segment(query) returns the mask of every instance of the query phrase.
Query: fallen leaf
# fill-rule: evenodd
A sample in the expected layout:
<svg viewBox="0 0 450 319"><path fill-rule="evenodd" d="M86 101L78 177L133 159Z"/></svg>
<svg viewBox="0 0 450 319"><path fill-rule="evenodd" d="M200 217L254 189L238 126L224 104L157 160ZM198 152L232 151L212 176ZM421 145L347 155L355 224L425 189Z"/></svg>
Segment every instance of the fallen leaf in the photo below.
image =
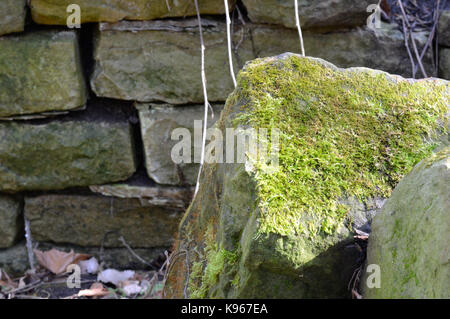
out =
<svg viewBox="0 0 450 319"><path fill-rule="evenodd" d="M92 284L90 288L89 289L81 290L78 292L78 296L81 297L83 296L86 297L105 296L109 294L109 290L103 286L104 285L98 282L97 282L93 284Z"/></svg>
<svg viewBox="0 0 450 319"><path fill-rule="evenodd" d="M73 249L69 253L53 249L44 252L36 249L34 251L37 260L40 265L45 268L49 270L56 275L61 274L66 272L67 267L71 264L77 264L80 260L85 260L91 257L90 255L74 253Z"/></svg>

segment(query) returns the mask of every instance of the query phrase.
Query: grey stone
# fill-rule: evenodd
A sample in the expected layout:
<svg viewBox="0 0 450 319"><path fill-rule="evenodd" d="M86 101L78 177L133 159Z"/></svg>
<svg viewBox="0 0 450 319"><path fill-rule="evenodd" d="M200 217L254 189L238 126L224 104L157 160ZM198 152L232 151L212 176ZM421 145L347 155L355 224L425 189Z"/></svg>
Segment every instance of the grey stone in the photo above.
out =
<svg viewBox="0 0 450 319"><path fill-rule="evenodd" d="M450 242L450 203L449 199L450 173L450 148L449 146L431 157L420 162L397 186L380 213L375 217L367 251L367 265L374 264L378 265L381 272L380 287L367 287L367 275L362 282L365 298L379 298L388 299L407 298L418 299L441 298L446 299L450 298L450 254L448 249Z"/></svg>
<svg viewBox="0 0 450 319"><path fill-rule="evenodd" d="M200 124L197 130L197 143L194 143L195 135L194 124L194 120L203 121L204 115L204 105L177 106L149 104L137 104L140 119L142 138L144 146L145 160L148 176L158 183L173 185L188 184L193 185L196 181L199 167L201 148L201 139L202 129ZM191 135L191 163L187 163L175 164L171 156L173 146L181 141L181 137L175 137L176 141L171 139L173 130L178 128L187 128ZM217 120L223 107L222 105L213 105L214 117L208 116L208 127L211 127Z"/></svg>
<svg viewBox="0 0 450 319"><path fill-rule="evenodd" d="M24 229L23 222L22 209L20 201L13 197L5 195L0 195L0 248L7 248L13 245L20 237L23 233Z"/></svg>
<svg viewBox="0 0 450 319"><path fill-rule="evenodd" d="M440 49L439 58L439 77L445 79L450 80L450 48L442 48Z"/></svg>
<svg viewBox="0 0 450 319"><path fill-rule="evenodd" d="M450 47L450 10L445 10L447 11L442 11L439 21L438 27L439 43L439 44L443 46Z"/></svg>
<svg viewBox="0 0 450 319"><path fill-rule="evenodd" d="M374 0L323 0L319 1L303 0L298 0L298 9L300 22L303 29L320 28L333 28L359 26L364 25L370 13L367 9L370 4L374 4ZM247 10L250 21L260 23L281 24L290 28L296 28L294 2L290 0L242 0Z"/></svg>

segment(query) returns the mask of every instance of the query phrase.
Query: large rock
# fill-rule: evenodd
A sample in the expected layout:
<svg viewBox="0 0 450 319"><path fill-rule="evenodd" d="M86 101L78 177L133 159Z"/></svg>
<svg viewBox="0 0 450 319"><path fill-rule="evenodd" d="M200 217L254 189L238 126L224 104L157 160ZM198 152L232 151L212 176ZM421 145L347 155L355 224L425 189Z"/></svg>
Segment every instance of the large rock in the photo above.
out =
<svg viewBox="0 0 450 319"><path fill-rule="evenodd" d="M36 241L48 241L56 243L66 243L85 246L124 247L120 239L122 235L127 244L136 248L167 247L172 244L177 227L181 217L180 211L154 206L136 198L118 198L93 195L44 195L35 197L26 197L24 211L26 216L30 221L31 233Z"/></svg>
<svg viewBox="0 0 450 319"><path fill-rule="evenodd" d="M430 154L437 143L430 143L429 138L436 138L443 129L442 122L448 110L449 88L448 82L440 80L414 81L365 68L339 69L326 61L290 54L252 61L240 73L236 90L231 94L217 124L218 129L233 128L254 128L279 129L279 145L273 138L275 156L259 158L248 144L244 163L205 165L197 194L182 220L175 249L182 257L173 262L166 289L168 297L182 297L186 284L188 297L265 298L338 298L347 296L347 287L356 261L345 247L353 240L351 222L356 217L360 226L363 222L361 216L370 218L372 207L366 207L363 215L360 207L348 199L354 198L363 203L370 199L388 198L394 186L417 162Z"/></svg>
<svg viewBox="0 0 450 319"><path fill-rule="evenodd" d="M450 48L442 48L441 50L440 48L439 59L439 77L445 79L450 80Z"/></svg>
<svg viewBox="0 0 450 319"><path fill-rule="evenodd" d="M20 32L24 30L25 19L26 11L25 12L26 0L2 0L0 3L0 35L16 32Z"/></svg>
<svg viewBox="0 0 450 319"><path fill-rule="evenodd" d="M415 298L419 299L430 298L450 298L450 253L448 248L450 244L450 203L449 198L450 188L450 146L440 152L424 160L415 167L413 171L400 182L380 213L374 218L372 231L369 241L367 263L378 265L380 270L380 287L367 287L367 280L363 280L364 298Z"/></svg>
<svg viewBox="0 0 450 319"><path fill-rule="evenodd" d="M179 107L168 105L144 104L138 104L140 123L145 156L145 162L148 175L157 183L173 185L186 184L192 185L196 183L199 167L201 150L201 140L202 128L201 123L194 131L194 121L203 121L204 115L204 105L181 106ZM173 131L178 128L187 128L191 135L191 163L184 163L176 164L172 158L171 153L174 145L181 141L181 137L176 136L174 141L171 137ZM208 116L208 127L212 126L220 116L220 112L223 107L222 105L213 105L214 117ZM200 143L194 143L194 138L195 134L201 137L197 139Z"/></svg>
<svg viewBox="0 0 450 319"><path fill-rule="evenodd" d="M86 94L83 73L81 66L76 33L65 31L41 31L18 36L0 37L0 116L4 116L37 113L47 111L56 111L69 110L83 107L86 102Z"/></svg>
<svg viewBox="0 0 450 319"><path fill-rule="evenodd" d="M81 22L116 22L122 20L148 20L160 18L175 17L183 17L197 15L193 1L144 0L79 0L75 3L80 6L81 12ZM75 1L70 0L31 0L30 6L33 19L36 23L42 24L65 25L69 15L66 11L67 7ZM225 11L223 0L198 0L200 14L223 14ZM229 0L231 10L235 0Z"/></svg>
<svg viewBox="0 0 450 319"><path fill-rule="evenodd" d="M367 18L372 11L367 10L368 6L375 2L372 0L324 0L318 1L298 0L298 8L300 21L303 29L318 28L328 28L360 26L366 23ZM251 21L259 23L282 24L287 27L292 28L296 28L294 0L243 0L243 3L247 9L248 15Z"/></svg>
<svg viewBox="0 0 450 319"><path fill-rule="evenodd" d="M23 225L23 218L22 213L21 206L20 202L16 199L10 196L0 195L0 248L6 248L12 246L16 241L23 233L24 228Z"/></svg>
<svg viewBox="0 0 450 319"><path fill-rule="evenodd" d="M442 12L440 17L438 26L439 44L445 46L450 47L450 10L447 10Z"/></svg>
<svg viewBox="0 0 450 319"><path fill-rule="evenodd" d="M95 185L125 180L134 173L135 167L132 136L130 126L127 122L87 121L65 121L57 120L52 122L36 123L10 122L0 123L0 191L9 192L15 192L29 190L41 190L62 189L70 187Z"/></svg>
<svg viewBox="0 0 450 319"><path fill-rule="evenodd" d="M179 21L122 22L117 24L100 24L100 31L96 34L95 69L91 79L91 87L98 96L145 102L162 101L173 104L203 103L203 96L200 69L200 52L197 20ZM361 29L344 32L324 34L304 33L306 54L328 60L341 67L364 66L410 77L411 73L410 63L405 47L402 33L389 24L375 32L365 29ZM265 25L255 25L249 23L234 32L235 53L233 57L236 73L247 60L289 52L299 52L300 48L297 30ZM228 71L228 61L225 26L222 22L203 19L206 61L205 69L208 87L208 97L210 101L224 101L234 87ZM420 47L427 41L427 33L417 33L415 37ZM424 57L423 63L430 75L432 69L429 54Z"/></svg>

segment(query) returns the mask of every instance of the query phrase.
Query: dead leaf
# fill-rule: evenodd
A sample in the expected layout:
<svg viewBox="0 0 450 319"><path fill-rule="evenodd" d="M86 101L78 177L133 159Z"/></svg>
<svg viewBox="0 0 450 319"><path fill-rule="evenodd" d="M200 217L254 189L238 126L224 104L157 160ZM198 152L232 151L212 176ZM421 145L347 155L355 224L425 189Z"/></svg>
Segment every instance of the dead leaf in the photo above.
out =
<svg viewBox="0 0 450 319"><path fill-rule="evenodd" d="M79 261L88 259L92 256L86 254L82 254L74 253L73 249L69 253L53 249L44 252L36 249L34 251L37 260L40 265L45 268L49 270L56 275L61 274L66 272L67 267L71 264L77 264Z"/></svg>
<svg viewBox="0 0 450 319"><path fill-rule="evenodd" d="M97 283L93 283L89 289L81 290L78 292L78 296L80 297L85 296L83 297L88 297L105 296L109 294L109 290L103 286L103 284L96 282Z"/></svg>

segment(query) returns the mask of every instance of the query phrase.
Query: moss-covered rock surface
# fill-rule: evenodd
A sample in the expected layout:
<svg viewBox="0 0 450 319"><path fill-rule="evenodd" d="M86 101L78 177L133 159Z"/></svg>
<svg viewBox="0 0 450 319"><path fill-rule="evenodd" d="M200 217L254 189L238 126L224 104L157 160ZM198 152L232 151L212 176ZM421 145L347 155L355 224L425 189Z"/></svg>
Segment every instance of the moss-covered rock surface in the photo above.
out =
<svg viewBox="0 0 450 319"><path fill-rule="evenodd" d="M24 0L2 0L0 3L0 35L6 34L14 32L20 32L24 30L26 11L25 7L27 2Z"/></svg>
<svg viewBox="0 0 450 319"><path fill-rule="evenodd" d="M306 58L291 54L251 61L239 75L237 88L229 97L217 127L223 130L230 127L279 129L279 164L258 158L248 150L246 163L205 165L199 191L183 218L167 288L167 297L310 298L347 297L347 284L353 271L355 261L353 251L344 248L352 239L352 227L361 214L361 206L368 214L372 209L370 203L389 197L393 188L420 160L429 156L437 146L437 136L447 127L442 124L448 107L449 91L448 82L438 80L414 81L365 68L340 69L320 59Z"/></svg>
<svg viewBox="0 0 450 319"><path fill-rule="evenodd" d="M71 187L95 185L126 180L135 172L135 158L132 140L131 126L127 123L116 123L88 121L56 121L48 123L0 122L0 192L15 192L31 190L47 190L62 189Z"/></svg>
<svg viewBox="0 0 450 319"><path fill-rule="evenodd" d="M76 33L65 31L38 31L19 36L0 37L0 117L15 115L38 113L48 111L65 111L83 107L86 102L86 92Z"/></svg>
<svg viewBox="0 0 450 319"><path fill-rule="evenodd" d="M367 263L379 265L380 272L380 287L367 286L367 282L372 283L369 277L362 282L366 298L450 298L450 255L449 251L450 211L449 191L450 185L450 147L447 147L419 163L398 185L380 213L375 218L373 222L373 229L369 242Z"/></svg>

